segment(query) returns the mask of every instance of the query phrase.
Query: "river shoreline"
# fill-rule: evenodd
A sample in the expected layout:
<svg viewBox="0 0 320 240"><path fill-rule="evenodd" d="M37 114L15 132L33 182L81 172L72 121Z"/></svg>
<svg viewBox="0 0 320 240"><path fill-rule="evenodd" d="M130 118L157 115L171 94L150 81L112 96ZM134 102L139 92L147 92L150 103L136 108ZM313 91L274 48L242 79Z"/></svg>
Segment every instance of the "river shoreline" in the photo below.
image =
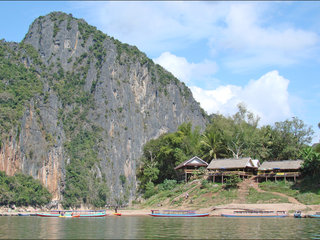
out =
<svg viewBox="0 0 320 240"><path fill-rule="evenodd" d="M209 216L217 217L224 213L231 213L236 210L266 210L283 211L287 211L289 216L293 216L293 215L296 210L300 210L302 213L302 215L314 214L316 212L320 212L320 205L310 205L287 203L279 203L275 204L232 204L213 206L207 208L203 208L197 209L190 207L188 209L196 210L197 213L209 213ZM19 214L29 214L32 216L38 213L50 212L50 210L46 209L18 208L14 210L10 208L6 208L2 207L0 210L0 216L19 216ZM117 213L121 213L122 216L147 216L151 213L151 209L157 209L161 210L168 209L173 209L172 207L162 207L156 208L118 209ZM119 217L115 215L113 209L106 209L107 216ZM175 209L182 209L181 207Z"/></svg>

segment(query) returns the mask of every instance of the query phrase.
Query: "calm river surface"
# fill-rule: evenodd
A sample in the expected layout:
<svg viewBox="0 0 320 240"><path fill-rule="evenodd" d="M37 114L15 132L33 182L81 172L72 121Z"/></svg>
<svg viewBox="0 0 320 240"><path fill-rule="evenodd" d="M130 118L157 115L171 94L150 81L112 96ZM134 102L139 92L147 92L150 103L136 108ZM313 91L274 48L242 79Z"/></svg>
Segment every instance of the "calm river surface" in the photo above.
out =
<svg viewBox="0 0 320 240"><path fill-rule="evenodd" d="M303 239L320 239L320 219L302 219L286 218L282 219L270 218L220 218L216 217L200 218L155 218L147 216L144 217L123 216L119 217L91 218L76 218L72 219L64 218L19 217L0 217L0 238L29 239L131 239L154 239L159 238L182 239Z"/></svg>

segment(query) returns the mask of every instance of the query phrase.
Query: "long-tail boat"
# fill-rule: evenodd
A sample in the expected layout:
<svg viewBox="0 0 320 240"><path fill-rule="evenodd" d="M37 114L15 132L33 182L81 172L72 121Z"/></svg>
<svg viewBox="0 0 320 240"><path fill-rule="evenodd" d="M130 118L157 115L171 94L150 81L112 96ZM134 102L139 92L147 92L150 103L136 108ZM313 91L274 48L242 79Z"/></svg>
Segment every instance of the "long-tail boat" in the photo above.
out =
<svg viewBox="0 0 320 240"><path fill-rule="evenodd" d="M149 214L150 216L157 217L205 217L209 216L209 213L197 213L193 210L162 210L164 211L156 210L151 210L151 214Z"/></svg>
<svg viewBox="0 0 320 240"><path fill-rule="evenodd" d="M48 213L37 213L37 216L42 217L62 217L69 218L88 217L103 217L107 216L106 211L107 210L55 210Z"/></svg>
<svg viewBox="0 0 320 240"><path fill-rule="evenodd" d="M310 214L306 216L309 218L320 218L320 212L316 212L315 214Z"/></svg>
<svg viewBox="0 0 320 240"><path fill-rule="evenodd" d="M260 210L238 210L240 211L235 211L231 214L221 214L221 216L226 217L287 217L288 215L286 211L278 211Z"/></svg>

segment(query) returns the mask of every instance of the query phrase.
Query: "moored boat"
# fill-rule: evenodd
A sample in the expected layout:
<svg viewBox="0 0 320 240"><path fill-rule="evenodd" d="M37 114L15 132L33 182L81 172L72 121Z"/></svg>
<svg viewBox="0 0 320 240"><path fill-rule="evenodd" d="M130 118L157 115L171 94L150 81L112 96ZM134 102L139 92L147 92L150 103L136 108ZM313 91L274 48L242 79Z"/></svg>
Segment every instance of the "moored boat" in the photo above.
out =
<svg viewBox="0 0 320 240"><path fill-rule="evenodd" d="M96 211L92 210L73 210L75 211L69 210L54 210L56 211L52 211L49 213L37 213L37 216L42 217L62 217L69 218L88 217L103 217L107 216L106 211L104 210L100 210Z"/></svg>
<svg viewBox="0 0 320 240"><path fill-rule="evenodd" d="M235 211L231 214L221 214L221 216L226 217L287 217L288 215L286 211L278 211L260 210L238 210L240 211Z"/></svg>
<svg viewBox="0 0 320 240"><path fill-rule="evenodd" d="M18 216L31 216L30 213L18 213Z"/></svg>
<svg viewBox="0 0 320 240"><path fill-rule="evenodd" d="M205 217L209 216L209 213L197 213L193 210L162 210L164 211L156 210L151 210L151 214L149 214L150 216L157 217Z"/></svg>
<svg viewBox="0 0 320 240"><path fill-rule="evenodd" d="M320 218L320 212L316 212L315 214L310 214L306 216L309 218Z"/></svg>
<svg viewBox="0 0 320 240"><path fill-rule="evenodd" d="M295 211L294 216L294 218L302 218L302 215L300 210L296 210L298 211Z"/></svg>

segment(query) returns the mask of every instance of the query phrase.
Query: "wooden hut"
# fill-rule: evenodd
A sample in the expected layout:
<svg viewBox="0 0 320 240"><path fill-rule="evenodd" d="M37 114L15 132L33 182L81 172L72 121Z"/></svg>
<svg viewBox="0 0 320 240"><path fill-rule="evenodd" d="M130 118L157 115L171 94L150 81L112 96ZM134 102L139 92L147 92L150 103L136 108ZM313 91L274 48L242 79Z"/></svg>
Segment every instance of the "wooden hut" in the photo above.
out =
<svg viewBox="0 0 320 240"><path fill-rule="evenodd" d="M187 182L191 175L192 176L196 170L197 172L201 166L202 167L207 168L208 164L207 162L196 156L192 158L183 162L173 169L175 169L176 170L179 180L183 178L184 177L185 182Z"/></svg>
<svg viewBox="0 0 320 240"><path fill-rule="evenodd" d="M243 178L246 178L253 175L257 170L259 165L259 161L255 160L254 161L250 158L241 158L237 159L220 159L212 160L207 168L209 177L211 178L212 177L213 182L215 182L219 179L221 179L222 184L224 182L224 178L229 176L232 175L237 175Z"/></svg>
<svg viewBox="0 0 320 240"><path fill-rule="evenodd" d="M257 180L260 181L265 180L267 181L268 179L273 180L282 179L286 180L292 178L295 182L297 178L301 176L301 165L303 162L303 160L284 160L282 161L267 161L262 163L258 170Z"/></svg>

